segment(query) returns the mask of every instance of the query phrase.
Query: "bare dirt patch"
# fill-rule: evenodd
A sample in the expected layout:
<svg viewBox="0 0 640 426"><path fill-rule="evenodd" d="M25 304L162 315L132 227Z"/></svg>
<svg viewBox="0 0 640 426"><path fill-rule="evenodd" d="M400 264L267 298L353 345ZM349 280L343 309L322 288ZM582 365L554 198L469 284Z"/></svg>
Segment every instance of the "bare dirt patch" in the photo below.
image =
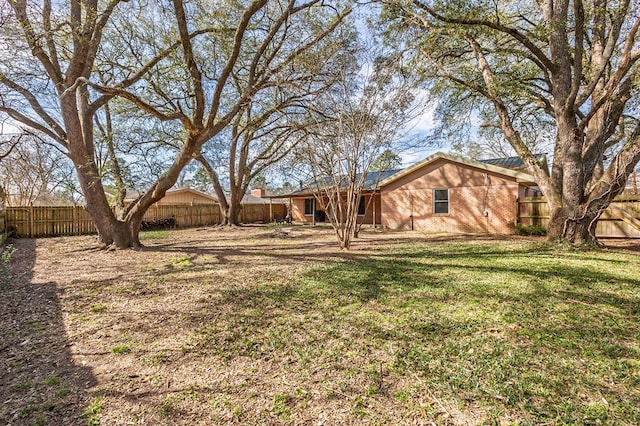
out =
<svg viewBox="0 0 640 426"><path fill-rule="evenodd" d="M101 424L126 424L132 422L148 422L152 424L215 424L229 422L245 423L249 412L267 411L260 415L269 423L273 406L287 403L274 400L276 392L264 385L279 371L286 375L288 359L239 359L229 363L228 354L201 356L189 348L197 338L199 327L229 314L235 303L250 303L244 291L260 280L280 280L285 285L289 276L310 265L361 256L376 250L381 233L366 235L348 255L337 249L333 234L327 229L300 227L242 227L229 229L205 228L146 234L145 248L139 251L99 251L93 236L43 239L22 239L11 241L17 250L12 263L13 279L3 291L0 370L4 371L0 385L0 422L10 424L85 424L101 418ZM231 304L218 292L222 288L238 293ZM384 235L389 243L406 241L406 236ZM242 400L246 388L252 389L248 401Z"/></svg>

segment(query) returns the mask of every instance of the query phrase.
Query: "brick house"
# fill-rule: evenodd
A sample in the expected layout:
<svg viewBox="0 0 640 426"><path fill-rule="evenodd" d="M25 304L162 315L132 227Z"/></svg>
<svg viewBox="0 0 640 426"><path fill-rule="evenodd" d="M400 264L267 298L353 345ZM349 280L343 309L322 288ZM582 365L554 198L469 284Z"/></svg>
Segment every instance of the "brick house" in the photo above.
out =
<svg viewBox="0 0 640 426"><path fill-rule="evenodd" d="M367 179L373 183L366 185L360 205L361 223L380 225L387 229L410 229L433 232L507 234L512 232L509 223L517 221L517 199L536 187L533 177L521 171L443 153L437 153L403 170L386 171ZM316 202L310 189L302 189L290 195L292 219L297 222L312 223L323 221L326 212L320 212L316 207Z"/></svg>
<svg viewBox="0 0 640 426"><path fill-rule="evenodd" d="M361 196L358 208L358 223L381 225L381 220L380 216L381 208L380 193L378 186L380 181L401 171L401 168L396 170L389 170L372 172L368 173ZM326 222L326 215L331 213L322 210L319 203L314 196L314 186L310 185L290 194L271 197L274 198L289 198L290 202L290 211L293 222L311 223Z"/></svg>
<svg viewBox="0 0 640 426"><path fill-rule="evenodd" d="M381 223L383 227L393 229L413 229L434 232L447 232L507 234L513 232L508 224L517 222L517 199L525 193L528 188L537 186L532 176L522 172L448 154L438 153L380 182L381 206Z"/></svg>

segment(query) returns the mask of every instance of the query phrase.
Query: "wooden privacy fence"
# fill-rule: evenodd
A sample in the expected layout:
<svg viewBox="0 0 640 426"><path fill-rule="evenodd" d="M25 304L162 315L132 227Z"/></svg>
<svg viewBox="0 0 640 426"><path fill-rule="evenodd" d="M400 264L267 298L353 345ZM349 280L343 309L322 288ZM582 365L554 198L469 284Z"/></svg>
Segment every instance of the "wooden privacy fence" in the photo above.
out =
<svg viewBox="0 0 640 426"><path fill-rule="evenodd" d="M640 238L640 195L632 195L630 196L618 196L614 201L602 214L596 226L596 236L606 238ZM548 206L544 197L526 197L518 200L518 222L523 225L537 225L546 228L548 227L550 216Z"/></svg>
<svg viewBox="0 0 640 426"><path fill-rule="evenodd" d="M4 222L0 217L0 230L3 225L17 237L47 237L69 235L78 235L95 233L95 227L89 213L81 206L30 206L28 207L6 207ZM195 204L193 205L155 205L148 209L143 220L148 221L156 221L174 217L177 227L207 226L221 223L220 207L216 204ZM283 217L286 213L286 206L282 204L247 204L241 209L240 220L243 223L271 222L274 214Z"/></svg>

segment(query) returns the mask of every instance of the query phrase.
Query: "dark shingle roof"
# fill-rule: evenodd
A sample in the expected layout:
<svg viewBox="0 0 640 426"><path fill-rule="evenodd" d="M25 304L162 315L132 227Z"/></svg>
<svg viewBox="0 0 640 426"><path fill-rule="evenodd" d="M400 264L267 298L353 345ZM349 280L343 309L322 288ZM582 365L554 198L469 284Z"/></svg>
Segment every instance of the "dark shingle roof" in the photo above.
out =
<svg viewBox="0 0 640 426"><path fill-rule="evenodd" d="M393 170L373 171L368 173L365 180L364 189L370 190L376 188L378 183L383 180L403 170L404 169L391 169Z"/></svg>
<svg viewBox="0 0 640 426"><path fill-rule="evenodd" d="M404 169L391 169L393 170L373 171L367 173L363 187L364 190L371 190L376 189L379 182L403 170ZM313 192L317 185L315 181L310 181L302 184L302 188L287 195L296 195L309 194ZM334 181L330 178L325 178L326 185L332 185ZM318 182L319 186L323 186L323 181ZM346 178L342 186L346 187Z"/></svg>
<svg viewBox="0 0 640 426"><path fill-rule="evenodd" d="M511 169L516 170L523 169L526 167L524 163L519 156L515 156L515 157L495 158L494 159L478 160L480 162L497 166ZM534 154L535 158L541 162L546 163L546 154Z"/></svg>

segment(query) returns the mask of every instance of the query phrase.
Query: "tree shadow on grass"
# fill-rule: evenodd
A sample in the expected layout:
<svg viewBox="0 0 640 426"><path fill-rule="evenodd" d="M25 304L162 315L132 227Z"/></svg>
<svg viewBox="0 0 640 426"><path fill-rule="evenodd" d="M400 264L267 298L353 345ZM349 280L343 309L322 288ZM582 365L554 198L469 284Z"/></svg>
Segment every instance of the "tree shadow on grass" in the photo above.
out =
<svg viewBox="0 0 640 426"><path fill-rule="evenodd" d="M419 289L450 288L457 281L472 281L476 284L457 288L469 295L478 292L476 296L502 298L525 303L552 297L556 299L575 298L580 302L619 308L633 315L638 313L640 279L617 274L623 266L628 266L626 261L595 255L591 256L578 253L579 259L571 264L560 262L556 253L534 246L513 250L488 249L484 246L455 248L446 251L434 246L391 255L367 257L324 267L312 272L311 276L320 281L325 277L331 277L330 287L344 296L355 296L363 302L374 299L380 299L399 290L408 291ZM490 287L491 279L499 275L508 280L515 280L526 285L517 292L502 293L503 289ZM582 264L584 260L600 262L611 268L611 272L601 271ZM499 261L509 257L522 260L505 263ZM544 263L534 262L542 257ZM485 280L488 285L480 285ZM557 283L550 287L551 282Z"/></svg>
<svg viewBox="0 0 640 426"><path fill-rule="evenodd" d="M638 313L640 280L628 274L619 274L618 259L593 254L589 258L602 264L587 267L578 261L568 262L557 253L541 251L538 246L508 250L511 256L528 259L532 262L497 262L508 253L496 248L455 248L427 247L396 255L375 256L327 265L307 272L289 285L252 287L226 291L222 303L232 306L233 315L218 323L205 328L197 344L212 352L229 357L268 357L275 342L286 348L294 335L303 352L310 352L315 340L329 329L333 339L348 339L351 356L363 349L358 347L398 347L394 368L399 374L420 375L435 389L518 412L528 411L536 420L561 417L579 422L591 419L590 404L583 399L592 393L607 401L607 414L614 422L640 415L638 393L629 392L637 386L637 361L640 357L636 341L640 328ZM535 263L535 256L552 257L556 262ZM318 324L310 325L305 318L315 318ZM556 404L560 399L568 403L561 407Z"/></svg>
<svg viewBox="0 0 640 426"><path fill-rule="evenodd" d="M35 257L36 239L20 239L11 242L17 250L14 254L11 266L11 276L0 290L0 318L0 333L3 337L0 348L0 424L58 424L63 425L86 424L87 420L83 415L90 399L87 389L95 385L97 381L89 368L74 364L63 320L58 287L55 282L36 284L32 282Z"/></svg>

